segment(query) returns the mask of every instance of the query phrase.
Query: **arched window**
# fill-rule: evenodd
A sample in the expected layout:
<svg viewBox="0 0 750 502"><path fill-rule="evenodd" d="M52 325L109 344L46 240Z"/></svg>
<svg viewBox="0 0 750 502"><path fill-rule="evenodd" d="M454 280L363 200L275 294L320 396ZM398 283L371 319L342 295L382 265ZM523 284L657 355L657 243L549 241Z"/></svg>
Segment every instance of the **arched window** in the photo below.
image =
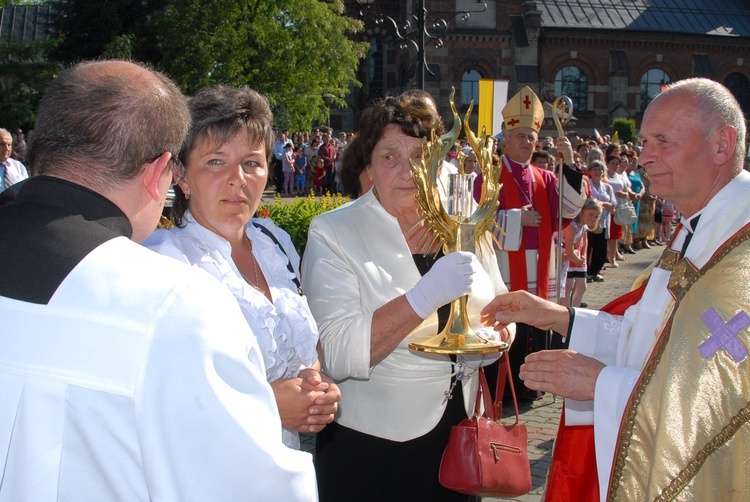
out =
<svg viewBox="0 0 750 502"><path fill-rule="evenodd" d="M465 72L462 77L461 88L461 103L468 106L473 99L474 103L475 109L479 103L479 87L478 83L481 77L480 73L476 69L472 69Z"/></svg>
<svg viewBox="0 0 750 502"><path fill-rule="evenodd" d="M577 111L588 111L588 79L582 70L576 66L567 66L558 71L555 78L554 87L555 96L568 96L573 102L574 113Z"/></svg>
<svg viewBox="0 0 750 502"><path fill-rule="evenodd" d="M370 99L383 96L384 92L385 76L385 56L384 45L381 39L372 37L369 41L370 45L368 56L368 68L367 89Z"/></svg>
<svg viewBox="0 0 750 502"><path fill-rule="evenodd" d="M671 79L667 73L663 70L655 68L649 70L642 76L640 85L641 101L641 110L644 111L648 105L667 85L671 83Z"/></svg>
<svg viewBox="0 0 750 502"><path fill-rule="evenodd" d="M750 115L750 82L746 76L740 73L735 72L728 75L724 80L724 84L733 94L739 103L745 115Z"/></svg>

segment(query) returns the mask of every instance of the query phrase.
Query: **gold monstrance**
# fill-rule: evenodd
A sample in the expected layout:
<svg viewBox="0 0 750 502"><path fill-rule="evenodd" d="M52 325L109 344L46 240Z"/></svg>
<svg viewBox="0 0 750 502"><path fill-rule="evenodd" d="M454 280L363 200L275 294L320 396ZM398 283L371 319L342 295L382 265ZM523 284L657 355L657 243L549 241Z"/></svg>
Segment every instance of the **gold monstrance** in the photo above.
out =
<svg viewBox="0 0 750 502"><path fill-rule="evenodd" d="M443 205L438 187L440 168L447 152L455 142L461 130L461 123L454 101L455 88L450 95L450 104L455 119L451 131L438 138L433 129L429 141L425 138L422 143L422 158L419 164L412 161L413 174L417 187L417 198L430 228L436 234L428 249L439 237L444 253L467 251L475 253L481 238L491 245L486 233L495 223L495 216L498 206L498 196L501 186L499 182L501 166L493 166L494 137L488 137L484 128L478 139L469 127L469 119L473 106L473 101L467 112L463 123L468 143L476 155L483 177L483 182L478 205L473 198L473 175L463 172L463 162L459 166L459 173L450 175L449 185L446 189L447 205ZM480 336L471 328L467 312L468 294L451 302L449 322L439 335L423 341L410 343L408 348L418 351L445 354L488 354L507 350L509 345L504 342L487 339Z"/></svg>

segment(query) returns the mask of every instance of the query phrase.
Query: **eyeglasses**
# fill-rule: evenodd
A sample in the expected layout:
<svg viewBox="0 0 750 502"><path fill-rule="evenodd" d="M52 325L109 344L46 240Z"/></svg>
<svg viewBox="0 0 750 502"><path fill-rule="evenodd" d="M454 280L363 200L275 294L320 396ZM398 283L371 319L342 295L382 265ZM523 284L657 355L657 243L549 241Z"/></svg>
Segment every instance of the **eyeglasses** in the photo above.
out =
<svg viewBox="0 0 750 502"><path fill-rule="evenodd" d="M168 162L171 162L173 165L173 171L176 176L173 176L173 184L180 180L184 178L185 174L184 166L181 163L177 154L169 152L171 154ZM164 152L157 155L151 159L148 163L152 163L162 156Z"/></svg>
<svg viewBox="0 0 750 502"><path fill-rule="evenodd" d="M185 178L185 172L184 167L179 158L177 154L172 153L169 161L173 163L173 167L175 175L174 178L174 184L181 180Z"/></svg>

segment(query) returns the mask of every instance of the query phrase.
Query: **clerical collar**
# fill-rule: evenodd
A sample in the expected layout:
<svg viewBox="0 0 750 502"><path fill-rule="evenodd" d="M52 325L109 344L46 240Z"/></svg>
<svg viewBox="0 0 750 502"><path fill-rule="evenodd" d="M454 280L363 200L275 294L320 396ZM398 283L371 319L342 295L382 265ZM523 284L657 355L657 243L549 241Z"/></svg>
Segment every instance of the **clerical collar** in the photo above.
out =
<svg viewBox="0 0 750 502"><path fill-rule="evenodd" d="M683 217L682 222L683 226L691 233L695 232L702 213L699 212L689 218Z"/></svg>
<svg viewBox="0 0 750 502"><path fill-rule="evenodd" d="M524 169L528 167L528 162L524 164L516 161L511 158L506 154L504 157L507 160L508 164L511 169L511 171L515 168L520 169Z"/></svg>

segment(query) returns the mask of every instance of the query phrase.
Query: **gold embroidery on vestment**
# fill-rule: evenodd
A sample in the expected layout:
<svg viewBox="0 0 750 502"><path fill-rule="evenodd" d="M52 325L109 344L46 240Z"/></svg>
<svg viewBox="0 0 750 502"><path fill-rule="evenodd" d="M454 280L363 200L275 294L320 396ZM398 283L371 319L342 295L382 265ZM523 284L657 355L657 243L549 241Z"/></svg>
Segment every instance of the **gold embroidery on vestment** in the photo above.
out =
<svg viewBox="0 0 750 502"><path fill-rule="evenodd" d="M746 226L736 236L725 243L717 250L709 261L699 270L687 259L679 259L679 253L666 248L656 266L671 272L668 289L676 301L671 313L656 343L651 356L648 360L626 406L620 429L607 496L607 500L612 502L616 501L616 494L621 484L623 472L631 443L637 411L647 387L651 380L669 341L674 318L682 300L693 285L706 273L738 246L750 238L750 226ZM668 500L675 497L691 481L708 457L735 434L740 427L750 419L750 402L713 440L706 444L695 459L672 480L662 493L660 500Z"/></svg>
<svg viewBox="0 0 750 502"><path fill-rule="evenodd" d="M695 476L709 456L725 444L736 434L738 430L750 420L750 401L738 414L734 416L726 426L710 441L701 449L696 456L671 482L655 500L662 501L666 501L673 500L689 483Z"/></svg>

